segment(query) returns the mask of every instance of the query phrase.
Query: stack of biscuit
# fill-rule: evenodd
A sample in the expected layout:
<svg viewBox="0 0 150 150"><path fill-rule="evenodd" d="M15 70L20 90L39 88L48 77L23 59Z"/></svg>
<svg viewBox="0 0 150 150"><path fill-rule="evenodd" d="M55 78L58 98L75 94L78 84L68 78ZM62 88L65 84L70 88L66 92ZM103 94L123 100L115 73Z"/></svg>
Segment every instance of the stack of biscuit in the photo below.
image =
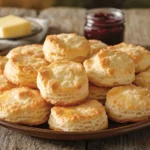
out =
<svg viewBox="0 0 150 150"><path fill-rule="evenodd" d="M0 119L3 120L15 123L28 125L32 126L42 124L48 122L50 129L66 131L96 131L108 128L108 118L120 123L129 122L139 122L150 118L150 68L150 52L143 47L130 44L122 43L112 46L108 46L103 42L96 40L88 40L84 37L72 33L68 34L50 35L46 37L43 46L37 44L22 46L12 49L5 57L1 57L0 62Z"/></svg>

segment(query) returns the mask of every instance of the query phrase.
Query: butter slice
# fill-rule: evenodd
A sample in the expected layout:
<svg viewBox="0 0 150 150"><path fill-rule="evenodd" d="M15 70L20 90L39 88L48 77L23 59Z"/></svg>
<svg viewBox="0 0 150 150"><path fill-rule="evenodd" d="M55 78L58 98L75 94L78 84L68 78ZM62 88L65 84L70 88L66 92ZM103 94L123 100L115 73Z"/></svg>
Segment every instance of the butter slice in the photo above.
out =
<svg viewBox="0 0 150 150"><path fill-rule="evenodd" d="M13 38L27 35L31 33L31 26L30 22L20 17L14 16L12 15L8 15L10 16L1 17L0 20L0 38Z"/></svg>

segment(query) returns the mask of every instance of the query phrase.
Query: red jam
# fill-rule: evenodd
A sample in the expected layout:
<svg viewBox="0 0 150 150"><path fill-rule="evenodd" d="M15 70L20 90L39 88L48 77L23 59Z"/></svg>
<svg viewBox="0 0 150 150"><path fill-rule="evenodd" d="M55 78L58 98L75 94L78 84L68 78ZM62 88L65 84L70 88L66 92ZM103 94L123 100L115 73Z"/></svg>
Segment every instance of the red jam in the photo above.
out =
<svg viewBox="0 0 150 150"><path fill-rule="evenodd" d="M109 8L102 8L100 9L95 9L91 11L87 14L86 21L84 29L84 34L87 39L95 39L100 40L105 43L109 45L112 45L120 43L124 40L124 16L121 10L117 9Z"/></svg>

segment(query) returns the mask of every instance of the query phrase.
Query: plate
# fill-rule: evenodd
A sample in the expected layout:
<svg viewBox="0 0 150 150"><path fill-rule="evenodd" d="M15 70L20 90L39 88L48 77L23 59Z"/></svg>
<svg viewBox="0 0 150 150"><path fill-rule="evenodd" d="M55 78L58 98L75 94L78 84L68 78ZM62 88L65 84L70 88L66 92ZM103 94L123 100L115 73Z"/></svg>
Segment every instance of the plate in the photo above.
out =
<svg viewBox="0 0 150 150"><path fill-rule="evenodd" d="M36 22L31 20L28 21L31 23L31 33L27 35L23 36L14 37L8 38L0 38L0 40L16 40L26 38L37 34L41 32L42 31L42 27L40 26L41 25ZM27 20L28 20L28 19L27 18Z"/></svg>
<svg viewBox="0 0 150 150"><path fill-rule="evenodd" d="M109 128L104 130L99 131L81 132L74 132L56 131L48 129L48 125L47 124L39 125L41 126L32 127L11 123L4 121L0 121L0 125L9 129L15 130L35 137L38 137L46 139L61 140L88 140L97 139L101 139L114 136L120 135L126 133L144 128L150 126L150 119L148 120L137 123L121 124L110 121L109 122Z"/></svg>

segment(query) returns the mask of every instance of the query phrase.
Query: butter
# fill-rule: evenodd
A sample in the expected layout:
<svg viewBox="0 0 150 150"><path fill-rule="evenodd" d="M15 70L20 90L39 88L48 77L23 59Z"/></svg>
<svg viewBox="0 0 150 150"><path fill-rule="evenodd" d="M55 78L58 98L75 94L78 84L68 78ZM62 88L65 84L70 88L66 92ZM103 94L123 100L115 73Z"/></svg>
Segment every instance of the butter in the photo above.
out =
<svg viewBox="0 0 150 150"><path fill-rule="evenodd" d="M10 16L1 17L0 20L0 38L13 38L27 35L31 33L31 26L30 22L20 17L14 16L12 15L8 15Z"/></svg>

